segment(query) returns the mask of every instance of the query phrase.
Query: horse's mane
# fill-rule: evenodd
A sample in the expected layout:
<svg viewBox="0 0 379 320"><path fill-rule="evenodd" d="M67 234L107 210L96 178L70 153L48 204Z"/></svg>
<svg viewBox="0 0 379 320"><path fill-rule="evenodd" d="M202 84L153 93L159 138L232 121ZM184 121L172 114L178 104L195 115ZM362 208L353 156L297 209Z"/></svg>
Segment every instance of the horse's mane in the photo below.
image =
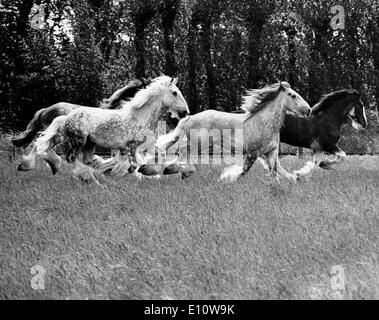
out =
<svg viewBox="0 0 379 320"><path fill-rule="evenodd" d="M337 91L324 95L321 99L312 109L312 114L315 114L320 112L324 110L333 105L337 101L345 97L350 95L354 95L358 96L360 95L359 91L358 91L354 89L343 89L338 91Z"/></svg>
<svg viewBox="0 0 379 320"><path fill-rule="evenodd" d="M172 82L172 78L165 76L160 76L160 77L153 79L151 83L145 88L138 91L134 97L129 101L123 104L123 108L127 108L132 107L134 110L141 109L146 105L156 98L156 96L160 94L162 89Z"/></svg>
<svg viewBox="0 0 379 320"><path fill-rule="evenodd" d="M149 80L144 79L140 78L142 79L138 79L130 80L127 85L113 93L111 97L107 99L102 100L102 102L100 102L100 108L105 109L115 109L119 108L122 102L128 100L134 96L138 90L145 87L149 84Z"/></svg>
<svg viewBox="0 0 379 320"><path fill-rule="evenodd" d="M269 102L276 98L279 94L283 85L289 88L291 86L286 82L280 82L282 83L277 83L270 85L268 85L261 89L255 89L247 91L247 95L243 96L243 103L240 108L245 111L251 115L256 113L266 107Z"/></svg>

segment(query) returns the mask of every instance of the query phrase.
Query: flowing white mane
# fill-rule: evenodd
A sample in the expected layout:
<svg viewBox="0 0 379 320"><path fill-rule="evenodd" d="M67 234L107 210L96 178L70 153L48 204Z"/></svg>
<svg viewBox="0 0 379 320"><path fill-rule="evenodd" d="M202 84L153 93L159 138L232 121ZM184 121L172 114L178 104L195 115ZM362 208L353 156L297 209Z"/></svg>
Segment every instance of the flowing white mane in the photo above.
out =
<svg viewBox="0 0 379 320"><path fill-rule="evenodd" d="M171 84L172 78L165 76L161 76L154 79L151 84L150 84L145 88L138 91L134 98L129 101L125 102L122 107L123 109L127 109L131 108L136 109L140 109L146 105L151 103L155 98L161 94L163 89L167 89Z"/></svg>
<svg viewBox="0 0 379 320"><path fill-rule="evenodd" d="M267 104L278 96L282 87L289 87L288 83L282 82L284 83L277 83L270 85L266 86L261 89L255 89L247 91L247 95L243 97L243 103L240 108L250 114L254 114L263 109Z"/></svg>

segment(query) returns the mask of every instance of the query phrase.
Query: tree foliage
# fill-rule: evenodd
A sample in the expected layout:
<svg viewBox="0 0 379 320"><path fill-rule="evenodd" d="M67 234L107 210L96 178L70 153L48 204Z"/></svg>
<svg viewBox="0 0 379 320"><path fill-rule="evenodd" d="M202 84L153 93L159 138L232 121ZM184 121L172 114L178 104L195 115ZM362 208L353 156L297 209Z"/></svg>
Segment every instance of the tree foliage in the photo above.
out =
<svg viewBox="0 0 379 320"><path fill-rule="evenodd" d="M258 87L279 80L286 80L312 104L318 101L321 95L342 88L355 88L361 91L367 106L373 110L379 105L379 5L377 0L342 0L338 3L345 9L345 29L333 30L330 24L332 17L330 1L322 0L220 0L81 0L42 0L38 1L2 0L0 6L0 117L3 124L23 127L25 122L39 109L60 101L96 106L98 101L125 84L128 79L136 77L154 77L162 73L179 76L181 86L193 113L209 108L230 111L236 110L246 89ZM44 8L38 13L42 21L40 25L32 23L38 8Z"/></svg>

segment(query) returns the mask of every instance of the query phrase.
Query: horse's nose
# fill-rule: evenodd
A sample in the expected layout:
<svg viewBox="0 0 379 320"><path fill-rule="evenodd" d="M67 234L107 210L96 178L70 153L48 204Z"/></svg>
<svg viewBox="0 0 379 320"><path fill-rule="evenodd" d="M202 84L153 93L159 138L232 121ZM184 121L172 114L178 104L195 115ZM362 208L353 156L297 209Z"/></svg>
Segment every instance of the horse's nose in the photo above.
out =
<svg viewBox="0 0 379 320"><path fill-rule="evenodd" d="M179 118L182 119L188 116L190 114L186 111L181 112L179 114Z"/></svg>
<svg viewBox="0 0 379 320"><path fill-rule="evenodd" d="M308 108L306 114L307 117L310 117L312 114L312 109L310 108Z"/></svg>

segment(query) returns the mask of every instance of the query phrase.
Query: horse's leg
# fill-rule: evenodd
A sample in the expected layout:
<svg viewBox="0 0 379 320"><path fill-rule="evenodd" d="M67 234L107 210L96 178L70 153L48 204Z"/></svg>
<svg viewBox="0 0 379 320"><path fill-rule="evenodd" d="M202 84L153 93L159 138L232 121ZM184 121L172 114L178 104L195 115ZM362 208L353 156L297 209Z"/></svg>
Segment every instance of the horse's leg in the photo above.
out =
<svg viewBox="0 0 379 320"><path fill-rule="evenodd" d="M262 156L258 157L258 160L266 171L270 171L269 165L267 164L267 160L268 161L266 156L264 155L260 155ZM271 174L270 172L269 174Z"/></svg>
<svg viewBox="0 0 379 320"><path fill-rule="evenodd" d="M271 154L270 157L270 162L273 161L275 162L274 169L274 175L277 177L278 183L279 181L277 174L284 176L287 179L293 181L298 181L299 177L295 174L291 174L288 172L281 166L279 158L278 150L277 150Z"/></svg>
<svg viewBox="0 0 379 320"><path fill-rule="evenodd" d="M196 167L192 164L191 163L187 163L189 159L182 159L182 161L180 161L181 152L179 150L176 154L175 158L169 161L167 161L164 165L165 169L164 167L163 175L174 175L180 173L181 173L181 178L184 180L189 178L197 171ZM185 148L187 148L187 145L185 145Z"/></svg>
<svg viewBox="0 0 379 320"><path fill-rule="evenodd" d="M287 179L293 181L298 181L298 179L299 179L297 175L288 173L282 166L281 168L280 162L278 157L277 161L278 160L276 169L278 174L283 176Z"/></svg>
<svg viewBox="0 0 379 320"><path fill-rule="evenodd" d="M73 171L74 177L79 179L88 183L94 182L99 184L93 174L92 169L87 165L79 161L78 158L79 153L85 148L87 140L87 136L78 134L70 135L70 139L69 141L71 145L71 149L66 157L69 162L75 164L75 168ZM85 159L88 160L88 154ZM92 155L91 158L92 160Z"/></svg>
<svg viewBox="0 0 379 320"><path fill-rule="evenodd" d="M53 175L54 175L60 170L61 164L61 158L51 149L47 149L44 153L40 153L40 157L45 160L50 167L52 171ZM23 157L21 164L16 168L20 171L27 171L35 169L36 160L37 154L37 147L35 143L30 153L26 156L23 156Z"/></svg>
<svg viewBox="0 0 379 320"><path fill-rule="evenodd" d="M112 174L116 174L120 176L124 176L133 172L133 168L131 168L131 163L128 157L125 158L120 160L119 164L116 166L114 170L112 170Z"/></svg>
<svg viewBox="0 0 379 320"><path fill-rule="evenodd" d="M138 178L142 178L142 174L135 171L138 169L139 165L143 165L147 163L144 160L144 156L143 154L146 149L148 146L146 142L151 140L151 137L147 136L145 136L143 141L140 141L136 140L130 141L126 144L127 156L128 159L130 163L130 167L129 167L128 171L130 174L135 173Z"/></svg>
<svg viewBox="0 0 379 320"><path fill-rule="evenodd" d="M139 142L131 142L127 145L128 149L127 157L130 164L128 171L131 174L133 174L133 172L138 179L142 179L143 175L137 171L139 165L136 159L141 157L141 155L137 155L137 149L140 144Z"/></svg>
<svg viewBox="0 0 379 320"><path fill-rule="evenodd" d="M128 171L130 174L134 173L137 169L138 168L138 164L136 158L136 150L137 146L134 144L130 144L127 153L127 158L130 164Z"/></svg>
<svg viewBox="0 0 379 320"><path fill-rule="evenodd" d="M107 174L114 170L116 166L120 161L120 151L118 150L112 150L112 154L111 158L105 160L99 156L95 155L93 156L92 163L92 167L100 172L104 174Z"/></svg>
<svg viewBox="0 0 379 320"><path fill-rule="evenodd" d="M319 165L322 169L326 170L330 170L334 169L334 166L347 158L347 156L345 152L337 146L336 145L336 150L332 153L334 157L332 160L328 160L322 161Z"/></svg>
<svg viewBox="0 0 379 320"><path fill-rule="evenodd" d="M189 164L187 165L183 165L179 166L180 174L181 172L181 177L183 180L186 179L190 178L193 174L197 171L195 166L193 164Z"/></svg>
<svg viewBox="0 0 379 320"><path fill-rule="evenodd" d="M74 139L72 139L70 138L67 143L68 145L68 149L67 149L65 157L67 162L72 163L74 163L76 159L78 156L78 146L75 144Z"/></svg>
<svg viewBox="0 0 379 320"><path fill-rule="evenodd" d="M34 143L32 149L28 155L23 155L22 158L22 162L18 165L17 170L20 171L27 171L34 170L35 168L37 153L36 146Z"/></svg>
<svg viewBox="0 0 379 320"><path fill-rule="evenodd" d="M298 178L295 174L291 174L282 168L280 163L279 156L279 148L277 147L266 153L262 158L265 162L265 165L268 169L270 173L269 175L275 177L279 183L279 178L278 174L283 176L287 179L294 181L297 181Z"/></svg>
<svg viewBox="0 0 379 320"><path fill-rule="evenodd" d="M321 162L321 158L323 154L323 152L321 151L314 151L313 160L314 161L311 161L307 162L305 166L299 170L298 170L293 173L299 177L297 178L308 175L313 171L319 166Z"/></svg>
<svg viewBox="0 0 379 320"><path fill-rule="evenodd" d="M111 175L114 176L120 176L122 177L129 173L130 165L131 167L129 160L120 158L120 159L111 171Z"/></svg>
<svg viewBox="0 0 379 320"><path fill-rule="evenodd" d="M236 181L239 177L246 175L247 173L255 162L257 158L258 157L254 154L248 154L244 155L244 161L242 166L240 165L233 165L225 169L223 173L220 178L221 181L225 181L232 182Z"/></svg>
<svg viewBox="0 0 379 320"><path fill-rule="evenodd" d="M75 159L74 163L75 165L75 169L73 170L73 174L75 178L85 182L88 183L96 182L94 183L99 184L100 184L94 176L91 168L78 160L79 159Z"/></svg>
<svg viewBox="0 0 379 320"><path fill-rule="evenodd" d="M269 171L268 172L267 176L275 177L278 181L277 163L276 159L278 156L278 151L275 149L263 155L258 158L265 170Z"/></svg>
<svg viewBox="0 0 379 320"><path fill-rule="evenodd" d="M179 163L180 152L179 149L176 153L174 158L169 160L167 158L167 152L164 153L165 160L163 166L163 175L173 175L177 174L181 172L181 168L185 170L186 169L185 165L182 165L182 167ZM187 178L187 177L182 175L182 179Z"/></svg>
<svg viewBox="0 0 379 320"><path fill-rule="evenodd" d="M123 159L122 161L121 151L119 150L111 150L111 158L105 161L104 163L104 167L102 171L105 175L112 175L110 176L118 175L121 170L123 170L124 164L125 166Z"/></svg>
<svg viewBox="0 0 379 320"><path fill-rule="evenodd" d="M46 161L50 168L54 176L56 174L60 169L62 161L60 157L51 149L47 151L46 152L46 153L42 155L43 159Z"/></svg>
<svg viewBox="0 0 379 320"><path fill-rule="evenodd" d="M174 175L180 173L183 180L190 178L197 170L193 164L189 162L188 152L189 142L185 143L185 144L177 146L177 150L175 154L175 158L165 162L164 166L165 168L163 172L164 175Z"/></svg>
<svg viewBox="0 0 379 320"><path fill-rule="evenodd" d="M86 142L82 149L83 157L83 162L84 164L92 166L93 165L95 149L96 149L96 144L91 141L87 138Z"/></svg>

